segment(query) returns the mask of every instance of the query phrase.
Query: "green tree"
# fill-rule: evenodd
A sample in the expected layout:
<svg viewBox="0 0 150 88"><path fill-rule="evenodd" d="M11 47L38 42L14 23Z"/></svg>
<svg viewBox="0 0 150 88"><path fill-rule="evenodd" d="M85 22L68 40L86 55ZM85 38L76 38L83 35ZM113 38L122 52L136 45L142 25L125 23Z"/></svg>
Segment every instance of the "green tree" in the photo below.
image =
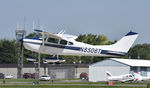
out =
<svg viewBox="0 0 150 88"><path fill-rule="evenodd" d="M0 63L17 63L17 50L16 41L15 40L11 40L4 39L0 40Z"/></svg>
<svg viewBox="0 0 150 88"><path fill-rule="evenodd" d="M150 59L149 56L150 58L150 53L149 55L150 49L150 44L138 44L136 45L132 48L129 50L128 55L129 57L135 59L139 58L142 59Z"/></svg>

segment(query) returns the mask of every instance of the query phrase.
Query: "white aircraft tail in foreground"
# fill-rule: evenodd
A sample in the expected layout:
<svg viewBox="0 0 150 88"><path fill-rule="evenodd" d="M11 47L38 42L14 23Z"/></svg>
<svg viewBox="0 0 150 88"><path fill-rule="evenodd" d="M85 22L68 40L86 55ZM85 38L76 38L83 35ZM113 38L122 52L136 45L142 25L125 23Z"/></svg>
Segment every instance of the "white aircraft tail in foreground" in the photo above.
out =
<svg viewBox="0 0 150 88"><path fill-rule="evenodd" d="M47 58L43 59L45 63L63 63L67 60L60 58Z"/></svg>
<svg viewBox="0 0 150 88"><path fill-rule="evenodd" d="M122 82L133 81L134 80L134 76L132 74L128 74L116 76L113 76L110 72L106 72L106 73L108 77L107 76L108 81L117 81Z"/></svg>
<svg viewBox="0 0 150 88"><path fill-rule="evenodd" d="M87 44L80 42L76 41L77 36L70 35L66 34L64 34L64 31L61 31L61 32L57 34L53 34L49 32L44 32L40 30L34 30L37 32L42 34L42 38L25 38L20 40L24 42L23 43L26 49L33 51L42 53L42 54L59 55L67 55L84 56L102 56L113 57L117 57L126 55L126 54L136 39L138 35L138 33L132 32L127 33L125 36L116 43L111 45L93 45Z"/></svg>
<svg viewBox="0 0 150 88"><path fill-rule="evenodd" d="M139 72L134 72L135 81L139 82L142 81L150 81L150 77L147 77L141 76Z"/></svg>

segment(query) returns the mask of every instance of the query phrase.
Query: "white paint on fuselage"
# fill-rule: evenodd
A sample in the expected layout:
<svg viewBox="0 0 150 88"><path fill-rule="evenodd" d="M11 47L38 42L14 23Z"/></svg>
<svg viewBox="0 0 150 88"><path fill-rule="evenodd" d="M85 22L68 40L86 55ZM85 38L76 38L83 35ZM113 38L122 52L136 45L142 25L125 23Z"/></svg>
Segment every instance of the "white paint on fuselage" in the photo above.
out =
<svg viewBox="0 0 150 88"><path fill-rule="evenodd" d="M120 82L133 81L134 80L134 76L131 74L124 74L126 75L116 76L112 76L108 77L108 80L111 81L122 81Z"/></svg>
<svg viewBox="0 0 150 88"><path fill-rule="evenodd" d="M41 45L39 45L43 43L42 42L41 40L27 39L23 39L23 44L25 48L32 51L39 52ZM39 44L34 44L37 43Z"/></svg>
<svg viewBox="0 0 150 88"><path fill-rule="evenodd" d="M26 49L36 52L39 52L44 54L57 55L55 54L60 55L71 55L86 56L109 56L107 55L99 53L91 53L87 51L87 52L82 51L84 50L76 50L61 48L54 47L42 45L42 40L28 39L23 39L24 43L23 43ZM100 53L100 49L92 45L86 44L81 42L80 44L80 42L72 41L74 44L75 45L69 45L63 46L65 45L55 44L55 45L67 47L75 47L82 48L80 47L85 48L89 47L87 48L90 49L88 48L93 49L98 49ZM43 44L54 44L52 43L46 42ZM112 55L108 55L110 56Z"/></svg>

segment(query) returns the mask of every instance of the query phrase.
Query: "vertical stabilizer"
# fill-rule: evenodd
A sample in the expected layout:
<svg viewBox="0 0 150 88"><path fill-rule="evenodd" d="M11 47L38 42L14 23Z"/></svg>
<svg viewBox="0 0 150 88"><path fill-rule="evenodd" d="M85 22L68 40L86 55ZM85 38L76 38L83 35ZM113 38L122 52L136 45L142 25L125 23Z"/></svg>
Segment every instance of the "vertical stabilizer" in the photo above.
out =
<svg viewBox="0 0 150 88"><path fill-rule="evenodd" d="M112 54L110 53L114 54L112 53L116 54L118 52L119 55L121 53L119 52L126 53L127 53L131 47L138 36L138 33L136 33L131 31L128 33L116 43L111 45L105 45L97 46L100 48L105 50L109 50L110 52L108 53ZM117 52L112 52L115 51Z"/></svg>
<svg viewBox="0 0 150 88"><path fill-rule="evenodd" d="M122 52L128 52L128 51L138 36L138 33L132 32L131 31L128 33L121 39L116 43L113 45L113 48L117 48L115 49L118 50Z"/></svg>
<svg viewBox="0 0 150 88"><path fill-rule="evenodd" d="M134 76L137 77L141 77L140 73L136 71L134 71Z"/></svg>

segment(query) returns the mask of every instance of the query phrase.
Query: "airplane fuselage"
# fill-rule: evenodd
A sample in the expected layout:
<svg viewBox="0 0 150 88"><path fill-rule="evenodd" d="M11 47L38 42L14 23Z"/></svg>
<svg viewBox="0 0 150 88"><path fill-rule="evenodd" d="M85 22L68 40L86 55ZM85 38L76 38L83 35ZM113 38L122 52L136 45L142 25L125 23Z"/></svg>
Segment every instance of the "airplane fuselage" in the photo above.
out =
<svg viewBox="0 0 150 88"><path fill-rule="evenodd" d="M26 49L40 53L54 55L67 55L84 56L100 56L117 57L122 56L126 55L126 54L134 42L138 35L139 34L134 32L130 32L127 34L121 39L116 43L111 45L92 45L76 41L74 38L64 37L56 34L46 33L48 36L45 38L43 34L43 38L26 38L22 39L24 45Z"/></svg>
<svg viewBox="0 0 150 88"><path fill-rule="evenodd" d="M68 45L56 44L48 42L44 42L43 44L43 41L41 39L35 38L26 38L22 41L24 41L24 45L26 49L33 51L38 52L45 54L56 55L70 55L85 56L110 56L112 57L123 56L127 53L114 51L108 50L104 50L100 48L97 46L86 44L81 42L73 41L72 40L73 45ZM110 52L118 52L116 53L108 53Z"/></svg>
<svg viewBox="0 0 150 88"><path fill-rule="evenodd" d="M123 82L130 81L134 81L134 76L130 74L125 74L127 75L117 76L112 76L108 77L108 80L111 81L119 81Z"/></svg>

